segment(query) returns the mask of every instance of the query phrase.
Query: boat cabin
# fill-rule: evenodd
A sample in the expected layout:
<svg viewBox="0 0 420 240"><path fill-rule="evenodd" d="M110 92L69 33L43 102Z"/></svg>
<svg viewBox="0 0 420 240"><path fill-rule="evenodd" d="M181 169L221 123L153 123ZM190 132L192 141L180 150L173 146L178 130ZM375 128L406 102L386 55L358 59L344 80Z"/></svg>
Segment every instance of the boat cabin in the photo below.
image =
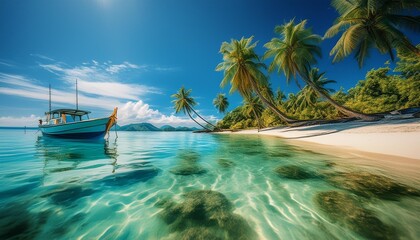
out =
<svg viewBox="0 0 420 240"><path fill-rule="evenodd" d="M66 123L78 122L82 121L89 120L89 115L90 111L87 111L75 109L58 109L45 113L46 117L46 124L49 125L65 124Z"/></svg>

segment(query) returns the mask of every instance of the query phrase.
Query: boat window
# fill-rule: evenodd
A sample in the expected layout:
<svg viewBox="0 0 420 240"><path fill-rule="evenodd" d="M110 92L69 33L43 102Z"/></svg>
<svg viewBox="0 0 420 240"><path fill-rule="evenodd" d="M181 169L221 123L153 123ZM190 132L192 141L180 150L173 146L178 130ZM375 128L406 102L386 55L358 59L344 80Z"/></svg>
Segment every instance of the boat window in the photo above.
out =
<svg viewBox="0 0 420 240"><path fill-rule="evenodd" d="M74 122L75 122L75 116L74 115L70 115L70 117L68 116L66 120L67 120L67 123Z"/></svg>
<svg viewBox="0 0 420 240"><path fill-rule="evenodd" d="M81 117L80 115L81 121L89 119L87 117L87 115L82 115Z"/></svg>

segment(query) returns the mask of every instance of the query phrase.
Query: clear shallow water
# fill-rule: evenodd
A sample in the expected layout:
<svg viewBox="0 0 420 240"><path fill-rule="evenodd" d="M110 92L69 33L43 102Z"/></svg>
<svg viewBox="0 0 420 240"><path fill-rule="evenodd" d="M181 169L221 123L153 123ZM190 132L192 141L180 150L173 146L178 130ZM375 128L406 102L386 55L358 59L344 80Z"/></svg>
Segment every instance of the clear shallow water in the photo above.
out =
<svg viewBox="0 0 420 240"><path fill-rule="evenodd" d="M416 177L387 173L384 169L361 164L357 165L351 164L344 159L312 152L290 145L278 138L237 135L218 135L183 133L120 132L117 142L113 133L109 143L102 141L77 141L50 139L39 136L36 131L10 130L0 130L0 229L0 239L25 238L46 239L50 238L87 239L169 239L191 238L272 239L420 239L420 198L417 191L420 174Z"/></svg>

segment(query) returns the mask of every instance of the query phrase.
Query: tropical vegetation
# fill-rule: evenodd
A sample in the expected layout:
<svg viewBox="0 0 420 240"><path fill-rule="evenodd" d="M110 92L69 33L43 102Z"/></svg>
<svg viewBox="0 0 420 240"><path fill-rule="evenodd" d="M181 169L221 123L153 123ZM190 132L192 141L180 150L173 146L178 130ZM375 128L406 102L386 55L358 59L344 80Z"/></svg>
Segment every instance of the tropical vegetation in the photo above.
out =
<svg viewBox="0 0 420 240"><path fill-rule="evenodd" d="M399 52L398 57L399 60L394 68L390 67L389 63L385 63L384 66L371 70L366 74L365 79L361 80L353 87L346 91L342 88L331 95L331 98L340 104L356 110L365 112L369 114L390 112L395 110L416 107L420 107L420 59L415 57L413 53ZM290 93L285 99L283 92L277 91L274 99L282 99L278 106L292 117L299 120L314 119L332 120L341 118L345 116L337 110L331 105L320 98L313 98L313 94L308 94L309 88L306 86L296 94ZM239 106L227 114L218 124L219 128L230 129L254 128L258 127L257 119L253 116L247 117L242 110L243 106ZM267 109L265 109L262 114L260 120L263 127L277 126L281 124L281 120L277 116ZM334 83L329 81L322 86L328 91L333 90L324 85ZM307 100L307 103L301 104L299 99Z"/></svg>
<svg viewBox="0 0 420 240"><path fill-rule="evenodd" d="M391 60L394 60L394 54L393 49L402 49L411 51L420 57L420 52L409 40L401 30L403 28L420 31L420 21L419 16L411 16L406 14L412 9L420 9L420 1L405 0L332 0L332 6L337 10L340 15L336 20L333 26L329 28L325 34L324 38L330 38L341 32L343 33L329 54L334 55L334 62L339 61L354 52L360 67L364 64L366 58L369 54L370 48L374 47L382 53L389 53Z"/></svg>
<svg viewBox="0 0 420 240"><path fill-rule="evenodd" d="M321 49L319 45L321 41L321 37L312 33L311 29L306 28L306 19L297 24L296 25L293 20L285 24L275 27L275 33L281 36L278 38L274 38L264 46L268 49L263 58L274 58L268 70L273 71L276 67L278 72L282 72L285 74L287 83L293 77L296 83L300 86L298 80L297 75L318 95L322 96L324 98L339 111L350 117L355 117L366 120L374 120L375 117L366 115L362 113L357 112L339 104L330 97L328 93L319 89L313 81L313 77L320 77L315 72L311 70L312 66L317 63L316 57L321 57Z"/></svg>
<svg viewBox="0 0 420 240"><path fill-rule="evenodd" d="M222 88L230 84L230 93L238 92L243 97L243 104L228 112L217 124L218 129L239 129L251 127L264 127L282 125L297 125L308 122L338 119L345 117L366 120L378 120L385 113L395 110L420 106L420 45L414 46L402 31L408 29L420 32L420 20L418 16L410 16L414 9L420 9L420 2L409 0L332 0L332 5L338 12L339 16L322 38L307 27L307 19L296 23L294 19L282 25L276 26L274 32L278 35L263 45L267 49L261 59L255 50L257 44L253 37L237 39L222 43L220 50L224 60L216 66L216 71L223 71L223 78L220 84ZM364 65L371 49L375 48L382 54L387 53L392 61L399 59L392 68L389 62L380 68L369 70L364 80L360 80L355 86L345 91L342 87L337 91L330 85L337 82L326 78L327 74L316 67L318 58L322 57L320 43L325 39L333 37L342 33L329 55L334 55L333 62L337 62L353 53L360 67ZM203 120L192 107L197 103L189 96L191 91L181 88L179 92L173 95L176 112L183 111L192 118L191 111ZM284 75L287 83L293 80L301 91L294 93L289 93L287 98L283 90L272 91L269 74L275 71ZM220 113L225 113L229 104L224 94L218 94L212 103ZM264 61L271 60L267 68Z"/></svg>
<svg viewBox="0 0 420 240"><path fill-rule="evenodd" d="M221 93L217 95L215 99L213 99L213 105L215 106L219 113L225 113L229 105L229 103L227 97L225 96L226 95Z"/></svg>
<svg viewBox="0 0 420 240"><path fill-rule="evenodd" d="M261 116L264 110L264 107L261 102L260 98L257 97L259 96L255 96L251 95L252 96L249 96L244 99L244 103L241 110L244 115L249 118L249 117L253 116L256 120L257 121L258 131L260 130L262 126L261 121Z"/></svg>
<svg viewBox="0 0 420 240"><path fill-rule="evenodd" d="M220 52L223 56L223 61L216 67L216 71L224 71L224 77L220 85L223 88L229 81L231 85L230 93L237 91L245 99L249 97L254 93L258 95L262 102L280 117L284 122L289 123L293 122L294 120L288 117L275 106L260 90L268 86L268 77L262 72L265 66L260 60L254 49L257 43L253 43L253 37L249 38L243 38L239 40L232 39L230 43L226 42L223 42L220 49Z"/></svg>
<svg viewBox="0 0 420 240"><path fill-rule="evenodd" d="M215 129L209 129L208 125L213 126L211 127L218 128L203 118L195 111L193 107L197 104L195 100L190 95L192 90L191 89L187 90L183 87L182 87L178 90L179 91L171 96L171 97L176 99L174 100L173 100L175 112L178 113L182 111L186 114L196 123L204 129L208 130L210 131ZM202 120L207 123L207 127L199 123L196 119L192 117L191 113L193 113Z"/></svg>

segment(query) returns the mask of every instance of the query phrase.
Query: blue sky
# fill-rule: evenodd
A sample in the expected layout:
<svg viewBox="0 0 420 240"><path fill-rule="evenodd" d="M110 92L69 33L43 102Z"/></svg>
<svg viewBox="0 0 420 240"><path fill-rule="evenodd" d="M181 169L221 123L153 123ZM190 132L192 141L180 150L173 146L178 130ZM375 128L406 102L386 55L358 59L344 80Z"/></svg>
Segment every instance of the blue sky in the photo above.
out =
<svg viewBox="0 0 420 240"><path fill-rule="evenodd" d="M213 120L223 118L212 105L212 99L219 93L228 93L229 87L221 89L219 85L224 73L215 71L215 67L223 58L218 52L222 42L235 38L254 36L259 42L257 51L261 56L264 52L263 45L273 37L273 27L293 19L308 19L308 24L318 35L323 35L338 15L330 5L330 1L288 0L279 1L263 0L177 0L123 0L83 0L61 1L2 0L0 7L0 126L35 126L38 120L48 108L48 84L53 85L52 108L75 107L75 79L79 81L79 108L93 111L91 117L102 117L110 114L115 106L119 107L119 123L150 122L158 126L167 124L191 126L192 122L182 115L174 115L171 96L182 86L192 90L192 95L198 103L196 109L204 116ZM325 40L322 44L323 56L318 65L328 78L337 80L336 89L342 86L347 89L363 78L368 70L382 66L389 56L377 54L374 50L363 69L359 69L355 60L351 57L333 65L329 53L337 38ZM284 76L269 74L274 89L279 87L287 93L298 91L294 85L286 86ZM228 95L231 110L241 103L241 98L236 94ZM420 41L419 36L414 36L413 42Z"/></svg>

